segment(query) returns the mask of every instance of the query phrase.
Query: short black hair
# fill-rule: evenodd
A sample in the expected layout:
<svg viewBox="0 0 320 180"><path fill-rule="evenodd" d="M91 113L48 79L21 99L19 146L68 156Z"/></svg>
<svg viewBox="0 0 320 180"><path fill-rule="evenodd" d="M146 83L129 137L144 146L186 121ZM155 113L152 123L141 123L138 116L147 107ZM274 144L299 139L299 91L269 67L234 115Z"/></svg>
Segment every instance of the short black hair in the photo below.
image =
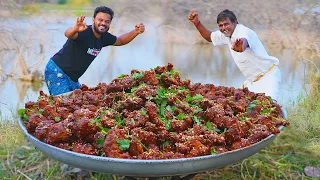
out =
<svg viewBox="0 0 320 180"><path fill-rule="evenodd" d="M95 18L98 13L100 12L109 14L111 17L111 21L113 19L114 13L112 9L108 7L104 6L100 6L98 7L94 10L94 14L93 17Z"/></svg>
<svg viewBox="0 0 320 180"><path fill-rule="evenodd" d="M218 22L227 18L229 18L233 24L236 20L237 22L237 19L234 13L231 11L227 9L226 9L221 12L219 14L217 18L217 23L220 23Z"/></svg>

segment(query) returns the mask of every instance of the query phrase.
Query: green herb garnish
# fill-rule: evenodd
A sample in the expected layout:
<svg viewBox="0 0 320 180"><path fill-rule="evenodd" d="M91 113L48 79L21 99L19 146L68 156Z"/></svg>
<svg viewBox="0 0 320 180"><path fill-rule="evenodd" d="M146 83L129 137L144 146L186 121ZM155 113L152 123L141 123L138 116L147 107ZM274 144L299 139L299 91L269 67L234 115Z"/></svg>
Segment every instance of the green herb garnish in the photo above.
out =
<svg viewBox="0 0 320 180"><path fill-rule="evenodd" d="M129 149L130 145L130 140L125 139L123 140L117 139L116 141L119 147L119 149L124 151Z"/></svg>

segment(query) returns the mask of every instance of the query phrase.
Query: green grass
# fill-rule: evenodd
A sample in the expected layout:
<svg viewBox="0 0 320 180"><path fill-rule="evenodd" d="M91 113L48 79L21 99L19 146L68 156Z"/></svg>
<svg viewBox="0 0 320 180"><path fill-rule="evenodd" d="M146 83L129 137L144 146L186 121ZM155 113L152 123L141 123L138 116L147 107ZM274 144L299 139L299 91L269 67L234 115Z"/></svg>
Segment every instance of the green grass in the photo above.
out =
<svg viewBox="0 0 320 180"><path fill-rule="evenodd" d="M100 3L96 3L96 1L92 0L65 0L65 3L58 4L44 3L36 2L38 3L27 3L23 5L22 4L22 9L18 8L17 9L13 9L11 10L16 10L14 14L16 16L36 15L46 13L47 15L51 13L55 13L53 14L58 15L72 14L77 16L82 15L92 16L94 8L99 5L101 5ZM113 1L111 0L104 0L104 4L108 4L109 3Z"/></svg>
<svg viewBox="0 0 320 180"><path fill-rule="evenodd" d="M34 15L45 12L46 13L48 14L53 13L58 15L72 14L77 16L82 15L89 15L91 16L93 12L93 10L89 5L81 6L77 6L70 4L57 4L39 3L35 3L31 4L28 4L24 6L23 7L23 12L24 12L29 15ZM58 14L56 13L59 12Z"/></svg>
<svg viewBox="0 0 320 180"><path fill-rule="evenodd" d="M22 144L25 143L25 139L17 123L16 122L8 121L4 121L0 120L0 130L1 128L0 135L0 144L1 150L13 149Z"/></svg>

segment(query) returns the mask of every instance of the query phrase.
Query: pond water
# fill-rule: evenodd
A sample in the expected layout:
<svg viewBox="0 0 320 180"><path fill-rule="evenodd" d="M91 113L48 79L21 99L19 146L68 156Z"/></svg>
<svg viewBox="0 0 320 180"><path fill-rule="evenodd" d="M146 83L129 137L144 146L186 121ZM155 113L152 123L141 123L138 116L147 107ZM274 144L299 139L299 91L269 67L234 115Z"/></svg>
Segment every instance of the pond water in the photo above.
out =
<svg viewBox="0 0 320 180"><path fill-rule="evenodd" d="M209 83L216 85L230 86L239 87L245 79L239 70L231 57L228 47L214 47L209 43L194 43L191 38L190 43L173 43L165 39L167 34L154 22L145 22L146 29L145 33L139 36L126 46L116 47L107 47L103 49L99 55L80 79L80 82L89 86L95 86L100 82L104 82L108 83L121 74L128 74L133 69L147 70L160 65L165 65L169 62L173 64L176 69L181 72L182 78L190 78L192 82ZM12 19L8 26L14 26L18 24L22 31L28 31L29 26L26 24L37 24L32 26L42 30L42 36L44 30L43 52L35 53L28 58L30 62L42 56L41 64L38 68L39 72L43 72L44 67L49 58L60 49L66 40L64 33L65 29L72 26L76 17L60 17L52 22L47 19L35 18L31 20L21 19ZM18 108L23 108L26 101L36 101L40 90L48 94L48 89L43 81L33 83L14 79L10 77L0 83L0 120L14 120L16 117L16 112ZM303 92L305 73L307 69L307 65L296 57L293 49L289 49L273 50L266 46L268 53L280 59L280 63L279 67L282 74L282 79L280 99L279 103L285 106L295 101L299 95ZM135 23L127 23L111 30L113 34L118 35L133 29ZM14 65L15 59L10 59L11 56L3 56L7 58L0 61L5 71L9 71ZM263 36L265 32L260 30L256 33ZM193 35L198 36L196 29L193 29ZM117 21L115 21L115 28L117 25ZM189 38L186 34L184 38ZM86 23L90 24L91 20ZM28 41L32 42L32 38Z"/></svg>

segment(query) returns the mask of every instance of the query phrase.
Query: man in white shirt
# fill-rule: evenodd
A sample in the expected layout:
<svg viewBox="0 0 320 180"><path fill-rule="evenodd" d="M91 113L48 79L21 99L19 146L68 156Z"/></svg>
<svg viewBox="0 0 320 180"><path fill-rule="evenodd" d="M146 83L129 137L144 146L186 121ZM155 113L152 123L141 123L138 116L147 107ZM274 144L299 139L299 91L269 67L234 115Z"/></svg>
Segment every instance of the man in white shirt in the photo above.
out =
<svg viewBox="0 0 320 180"><path fill-rule="evenodd" d="M233 12L226 9L220 13L217 18L217 22L219 27L219 31L211 32L200 22L197 12L191 11L188 18L195 26L205 40L212 42L214 46L223 45L228 45L232 56L235 62L240 70L246 78L246 81L242 84L242 88L247 87L250 91L258 93L265 93L265 95L270 96L275 100L278 100L279 94L279 89L281 81L281 74L278 67L279 61L276 57L269 56L257 35L254 31L243 25L238 23L237 19Z"/></svg>

